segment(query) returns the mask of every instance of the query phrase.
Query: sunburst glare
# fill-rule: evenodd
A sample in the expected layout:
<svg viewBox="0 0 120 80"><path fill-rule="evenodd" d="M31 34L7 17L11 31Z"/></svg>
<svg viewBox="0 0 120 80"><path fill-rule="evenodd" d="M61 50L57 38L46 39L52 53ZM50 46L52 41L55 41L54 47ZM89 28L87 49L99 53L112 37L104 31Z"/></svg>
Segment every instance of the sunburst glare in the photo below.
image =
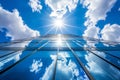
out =
<svg viewBox="0 0 120 80"><path fill-rule="evenodd" d="M57 28L61 28L64 27L64 20L62 19L57 19L53 20L53 26Z"/></svg>

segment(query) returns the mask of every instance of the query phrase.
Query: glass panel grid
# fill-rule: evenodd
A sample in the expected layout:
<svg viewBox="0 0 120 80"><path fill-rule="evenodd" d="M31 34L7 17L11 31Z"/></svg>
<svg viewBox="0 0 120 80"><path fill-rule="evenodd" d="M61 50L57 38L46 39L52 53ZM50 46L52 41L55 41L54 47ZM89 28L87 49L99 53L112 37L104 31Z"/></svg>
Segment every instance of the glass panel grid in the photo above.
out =
<svg viewBox="0 0 120 80"><path fill-rule="evenodd" d="M63 79L64 80L68 79L77 80L75 79L82 80L84 79L89 80L94 80L92 79L99 80L103 79L108 80L119 80L120 78L120 67L119 46L120 45L108 47L103 44L108 44L111 42L106 42L91 38L78 36L74 35L45 35L47 36L43 36L36 38L32 39L20 40L8 43L1 43L0 48L1 46L0 55L0 80L1 78L4 80L10 79L15 80L19 78L12 76L11 78L11 74L13 73L17 74L21 74L20 76L26 76L21 73L27 73L26 77L21 77L21 80L34 80L32 79L41 80L59 80ZM90 46L86 43L89 39L89 43L93 43L97 45L95 46ZM28 44L24 47L19 45ZM23 68L25 69L20 69L21 66L25 67ZM28 77L27 78L28 75L32 75ZM50 75L46 74L50 73ZM47 75L47 77L44 76Z"/></svg>

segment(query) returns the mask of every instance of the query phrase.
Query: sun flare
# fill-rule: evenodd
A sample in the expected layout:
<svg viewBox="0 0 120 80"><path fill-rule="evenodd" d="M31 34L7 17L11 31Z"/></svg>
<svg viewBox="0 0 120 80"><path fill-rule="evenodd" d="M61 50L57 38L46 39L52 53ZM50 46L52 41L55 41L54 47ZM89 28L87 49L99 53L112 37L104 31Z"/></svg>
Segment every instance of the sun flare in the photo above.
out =
<svg viewBox="0 0 120 80"><path fill-rule="evenodd" d="M60 28L64 27L64 21L61 19L58 19L54 20L54 24L53 22L54 26L55 27Z"/></svg>

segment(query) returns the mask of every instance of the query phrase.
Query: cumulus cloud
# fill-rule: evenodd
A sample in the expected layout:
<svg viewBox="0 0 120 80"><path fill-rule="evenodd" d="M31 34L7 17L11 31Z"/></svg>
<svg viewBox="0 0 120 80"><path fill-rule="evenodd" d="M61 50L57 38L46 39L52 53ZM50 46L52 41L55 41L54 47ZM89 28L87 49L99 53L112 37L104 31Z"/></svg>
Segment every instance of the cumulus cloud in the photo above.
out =
<svg viewBox="0 0 120 80"><path fill-rule="evenodd" d="M96 26L97 22L100 20L105 20L107 16L107 13L110 12L111 9L114 5L116 1L117 0L82 0L80 1L82 5L88 9L85 15L85 16L87 19L84 24L86 27L87 25L87 28L84 32L83 37L84 35L87 36L94 38L99 38L99 30L101 30L97 27Z"/></svg>
<svg viewBox="0 0 120 80"><path fill-rule="evenodd" d="M11 37L12 40L22 39L27 38L35 37L40 35L38 31L30 29L25 23L24 25L24 21L23 21L21 16L19 16L19 14L18 10L14 9L13 12L11 12L2 8L1 6L0 8L0 30L4 28L5 29L8 31L6 35L7 36ZM6 61L2 62L4 63L8 63L7 62L11 61L11 59L15 59L15 61L19 60L20 57L19 57L22 53L21 54L22 51L19 52L19 53L15 55L15 54L11 56L11 58ZM14 45L9 45L12 47L17 47L15 46L24 47L29 44L29 40L28 42L16 44ZM7 55L6 57L8 57Z"/></svg>
<svg viewBox="0 0 120 80"><path fill-rule="evenodd" d="M42 8L41 2L38 0L30 0L28 4L29 4L29 5L32 9L33 12L40 12L40 11Z"/></svg>
<svg viewBox="0 0 120 80"><path fill-rule="evenodd" d="M48 5L48 6L52 11L50 15L51 17L62 18L64 14L65 15L69 10L69 12L73 12L71 11L75 9L77 5L79 0L45 0L45 4ZM34 11L39 12L40 12L41 9L42 11L42 6L40 0L29 0L29 3L28 3L30 7L31 7L33 12L36 12Z"/></svg>
<svg viewBox="0 0 120 80"><path fill-rule="evenodd" d="M114 4L115 4L116 0L87 0L83 1L83 6L84 6L88 9L85 16L85 17L89 18L87 20L89 21L84 24L86 25L90 24L88 23L90 22L94 23L95 25L97 21L98 22L100 20L105 20L106 16L107 18L107 13L110 11Z"/></svg>
<svg viewBox="0 0 120 80"><path fill-rule="evenodd" d="M94 39L99 39L99 32L100 28L95 26L93 27L92 25L91 27L87 27L87 28L84 32L83 36L85 37L96 38ZM92 42L87 39L84 40L86 40L88 45L93 46L95 46L95 43L90 43Z"/></svg>
<svg viewBox="0 0 120 80"><path fill-rule="evenodd" d="M114 42L118 42L120 41L120 25L116 24L111 24L113 25L108 24L107 23L101 31L101 36L103 37L100 37L104 40L107 40L109 43L109 41ZM112 43L111 42L111 44L112 44ZM115 43L113 43L113 44L114 44ZM116 44L117 44L118 43L116 43Z"/></svg>
<svg viewBox="0 0 120 80"><path fill-rule="evenodd" d="M62 18L65 13L66 15L67 10L68 11L70 12L76 8L78 1L79 0L45 0L45 3L50 7L52 11L50 15L51 16L57 17L58 18Z"/></svg>
<svg viewBox="0 0 120 80"><path fill-rule="evenodd" d="M33 62L31 66L30 67L30 72L35 72L36 73L41 70L42 65L43 67L43 62L42 64L41 60L33 60Z"/></svg>
<svg viewBox="0 0 120 80"><path fill-rule="evenodd" d="M8 12L10 11L3 9L1 6L0 8L0 28L4 28L8 30L7 35L11 36L12 37L12 41L13 40L19 39L24 38L22 39L32 37L39 36L39 32L31 29L25 24L24 25L24 21L23 21L21 16L19 16L19 14L18 10L14 9L13 12Z"/></svg>

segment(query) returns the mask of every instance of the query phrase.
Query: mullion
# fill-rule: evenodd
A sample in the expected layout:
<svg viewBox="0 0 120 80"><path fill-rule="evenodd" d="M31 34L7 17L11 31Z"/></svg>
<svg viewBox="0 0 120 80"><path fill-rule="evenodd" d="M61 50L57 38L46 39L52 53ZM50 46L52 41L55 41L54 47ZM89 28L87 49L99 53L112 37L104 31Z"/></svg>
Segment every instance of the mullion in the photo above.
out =
<svg viewBox="0 0 120 80"><path fill-rule="evenodd" d="M83 64L82 62L76 54L72 49L66 41L66 44L71 51L74 56L82 68L85 72L87 76L88 76L90 80L94 80L93 76L91 75L87 69Z"/></svg>
<svg viewBox="0 0 120 80"><path fill-rule="evenodd" d="M56 56L55 66L53 74L52 80L55 80L56 75L57 63L59 50L59 47L57 47L57 51Z"/></svg>
<svg viewBox="0 0 120 80"><path fill-rule="evenodd" d="M86 50L98 57L104 61L110 64L119 70L120 70L120 67L111 62L104 58L95 53L88 48L85 48L85 50ZM80 44L81 44L81 43L80 42ZM79 46L80 46L80 45L79 44Z"/></svg>

